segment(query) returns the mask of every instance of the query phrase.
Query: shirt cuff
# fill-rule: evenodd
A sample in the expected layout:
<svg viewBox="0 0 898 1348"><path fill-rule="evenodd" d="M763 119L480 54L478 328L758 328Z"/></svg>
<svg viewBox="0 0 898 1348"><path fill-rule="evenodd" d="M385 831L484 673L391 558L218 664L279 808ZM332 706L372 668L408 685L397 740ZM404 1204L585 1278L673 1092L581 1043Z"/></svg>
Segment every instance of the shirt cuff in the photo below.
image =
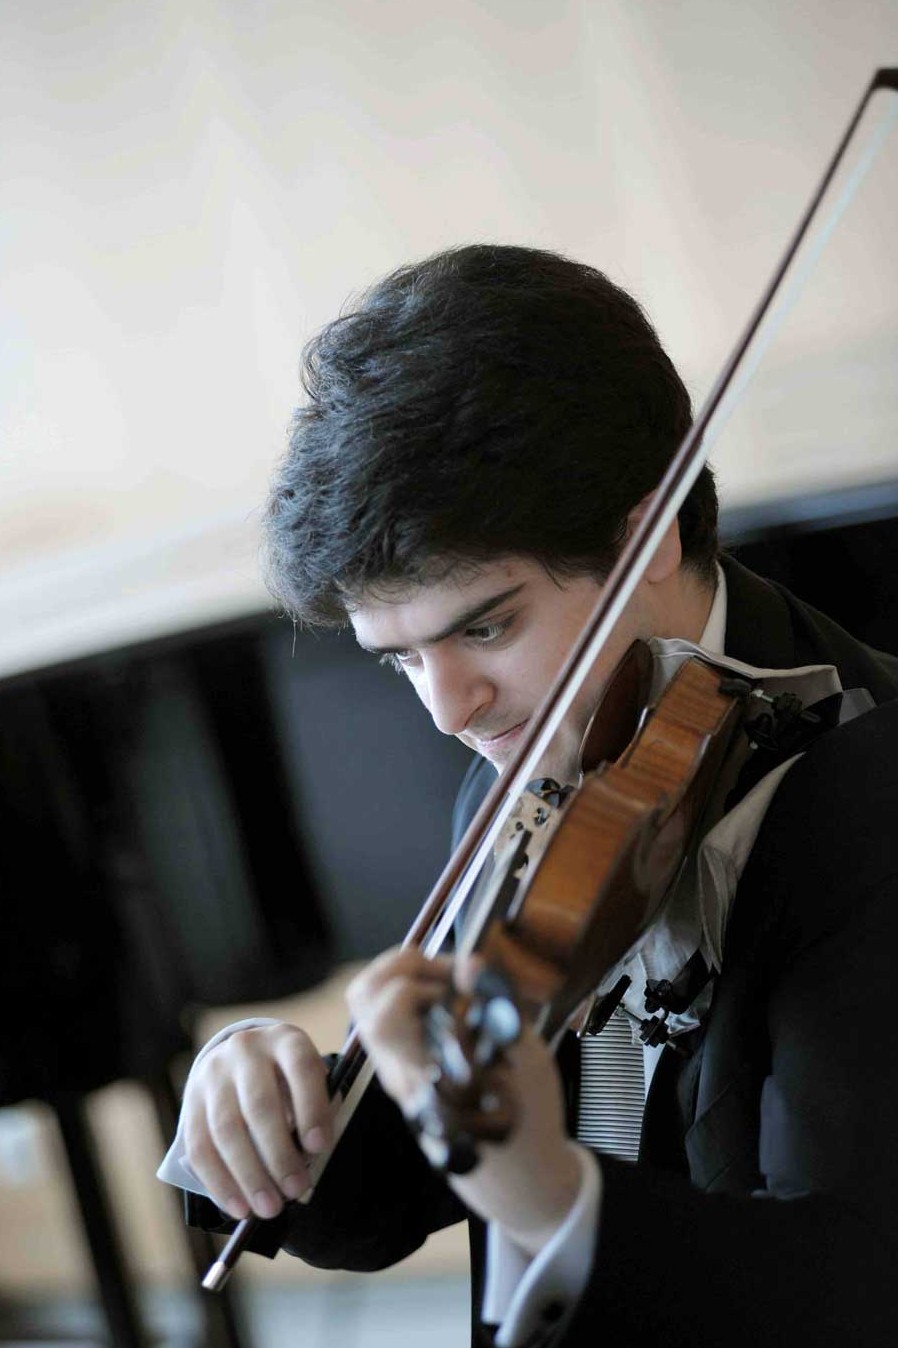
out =
<svg viewBox="0 0 898 1348"><path fill-rule="evenodd" d="M580 1163L581 1183L578 1194L566 1218L543 1249L532 1260L495 1222L488 1225L485 1293L483 1299L482 1318L486 1323L499 1325L495 1340L496 1348L515 1348L542 1331L558 1325L574 1307L588 1280L597 1240L602 1194L602 1175L598 1158L584 1147L571 1143Z"/></svg>
<svg viewBox="0 0 898 1348"><path fill-rule="evenodd" d="M186 1161L181 1119L179 1118L178 1127L174 1140L156 1174L159 1180L209 1199L209 1193L192 1172ZM194 1061L187 1079L188 1084L197 1066L212 1049L238 1031L281 1023L274 1018L260 1017L241 1020L225 1027L209 1040L200 1051Z"/></svg>

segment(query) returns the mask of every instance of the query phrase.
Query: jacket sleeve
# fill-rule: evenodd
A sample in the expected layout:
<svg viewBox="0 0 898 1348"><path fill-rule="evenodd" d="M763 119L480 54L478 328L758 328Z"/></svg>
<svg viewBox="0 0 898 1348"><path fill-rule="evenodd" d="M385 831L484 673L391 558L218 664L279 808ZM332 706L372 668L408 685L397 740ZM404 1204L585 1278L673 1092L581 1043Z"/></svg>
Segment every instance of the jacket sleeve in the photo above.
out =
<svg viewBox="0 0 898 1348"><path fill-rule="evenodd" d="M749 949L756 1018L765 1059L754 1098L757 1183L743 1192L699 1190L681 1176L603 1158L604 1196L597 1250L588 1286L559 1342L577 1346L591 1342L596 1330L632 1345L664 1342L667 1348L724 1342L737 1348L784 1342L795 1348L854 1343L877 1348L893 1343L898 1307L898 1153L893 1144L898 1086L898 1059L892 1039L894 970L898 944L898 830L893 819L898 783L898 702L881 707L818 742L785 780L769 813L741 882L733 923L757 934ZM694 1127L725 1129L726 1093L700 1102ZM722 977L737 937L729 934Z"/></svg>
<svg viewBox="0 0 898 1348"><path fill-rule="evenodd" d="M418 1249L432 1232L465 1218L468 1212L426 1160L410 1132L401 1112L375 1082L368 1088L326 1168L309 1204L289 1202L277 1218L259 1223L246 1249L272 1258L281 1248L318 1268L372 1271L394 1264ZM227 1235L237 1224L206 1198L185 1193L188 1223Z"/></svg>
<svg viewBox="0 0 898 1348"><path fill-rule="evenodd" d="M310 1205L295 1204L283 1248L317 1267L372 1271L394 1264L420 1247L431 1233L465 1218L468 1211L426 1160L396 1104L374 1083L368 1090L321 1179Z"/></svg>

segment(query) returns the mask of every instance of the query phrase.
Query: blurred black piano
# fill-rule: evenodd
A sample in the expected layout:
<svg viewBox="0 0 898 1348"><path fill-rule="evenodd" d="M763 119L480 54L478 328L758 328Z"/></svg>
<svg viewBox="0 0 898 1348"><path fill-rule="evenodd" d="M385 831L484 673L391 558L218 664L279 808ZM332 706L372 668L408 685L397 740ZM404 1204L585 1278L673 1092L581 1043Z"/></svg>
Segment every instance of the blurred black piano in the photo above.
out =
<svg viewBox="0 0 898 1348"><path fill-rule="evenodd" d="M173 1131L180 1078L194 1046L193 1024L201 1008L277 999L323 981L335 963L371 955L401 938L447 855L451 803L470 754L455 741L439 735L397 675L365 657L349 635L296 633L288 622L265 612L8 676L0 685L0 856L3 926L0 948L0 1106L38 1098L53 1107L60 1124L112 1339L121 1348L145 1343L134 1292L84 1110L85 1095L112 1081L135 1078L153 1092L166 1145ZM207 1348L248 1343L230 1295L204 1299ZM194 1262L203 1272L213 1256L208 1237L192 1232Z"/></svg>

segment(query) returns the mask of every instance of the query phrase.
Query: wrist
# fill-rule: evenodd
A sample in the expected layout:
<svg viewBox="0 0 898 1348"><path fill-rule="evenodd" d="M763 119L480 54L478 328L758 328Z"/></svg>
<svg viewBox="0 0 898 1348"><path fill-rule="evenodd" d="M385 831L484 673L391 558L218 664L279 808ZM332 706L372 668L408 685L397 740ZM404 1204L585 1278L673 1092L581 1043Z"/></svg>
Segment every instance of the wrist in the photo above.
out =
<svg viewBox="0 0 898 1348"><path fill-rule="evenodd" d="M536 1191L531 1194L531 1200L521 1210L516 1220L504 1223L508 1236L532 1259L552 1240L567 1219L581 1192L583 1176L578 1147L569 1142L551 1165L541 1170L537 1178Z"/></svg>
<svg viewBox="0 0 898 1348"><path fill-rule="evenodd" d="M468 1176L451 1178L450 1183L461 1199L486 1221L500 1226L508 1237L531 1259L541 1250L567 1218L581 1191L583 1174L577 1145L563 1138L558 1148L549 1155L544 1151L535 1164L531 1155L523 1165L509 1144L483 1145L480 1163Z"/></svg>

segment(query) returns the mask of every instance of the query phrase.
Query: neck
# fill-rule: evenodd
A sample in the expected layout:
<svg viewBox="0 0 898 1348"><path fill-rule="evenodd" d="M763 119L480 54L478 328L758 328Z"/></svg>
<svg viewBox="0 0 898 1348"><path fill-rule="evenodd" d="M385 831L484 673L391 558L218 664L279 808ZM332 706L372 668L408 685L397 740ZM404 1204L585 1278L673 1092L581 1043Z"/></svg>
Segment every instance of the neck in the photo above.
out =
<svg viewBox="0 0 898 1348"><path fill-rule="evenodd" d="M709 583L690 568L681 565L660 588L665 593L657 593L656 598L660 603L658 610L660 617L657 633L661 637L682 638L698 644L708 620L716 592L716 578Z"/></svg>

